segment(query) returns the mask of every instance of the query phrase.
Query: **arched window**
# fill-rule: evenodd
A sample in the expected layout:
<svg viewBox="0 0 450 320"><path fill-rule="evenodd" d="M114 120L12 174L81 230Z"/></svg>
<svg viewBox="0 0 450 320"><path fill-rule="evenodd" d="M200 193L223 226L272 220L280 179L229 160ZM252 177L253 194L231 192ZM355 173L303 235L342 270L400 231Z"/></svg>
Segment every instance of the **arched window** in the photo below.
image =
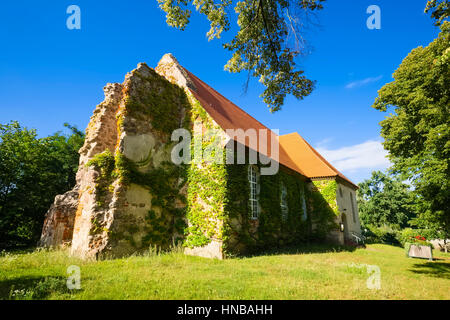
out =
<svg viewBox="0 0 450 320"><path fill-rule="evenodd" d="M248 168L248 177L250 189L249 201L250 203L250 217L253 219L258 219L259 215L258 202L258 193L257 188L258 184L257 175L257 168L251 165Z"/></svg>
<svg viewBox="0 0 450 320"><path fill-rule="evenodd" d="M283 182L282 184L281 182L281 189L280 204L282 216L283 221L286 221L288 217L288 210L287 193L287 189Z"/></svg>
<svg viewBox="0 0 450 320"><path fill-rule="evenodd" d="M356 223L356 216L355 203L354 198L352 192L350 192L351 203L352 211L353 222Z"/></svg>
<svg viewBox="0 0 450 320"><path fill-rule="evenodd" d="M306 199L304 187L301 190L302 212L303 210L302 219L303 220L307 220L307 212Z"/></svg>

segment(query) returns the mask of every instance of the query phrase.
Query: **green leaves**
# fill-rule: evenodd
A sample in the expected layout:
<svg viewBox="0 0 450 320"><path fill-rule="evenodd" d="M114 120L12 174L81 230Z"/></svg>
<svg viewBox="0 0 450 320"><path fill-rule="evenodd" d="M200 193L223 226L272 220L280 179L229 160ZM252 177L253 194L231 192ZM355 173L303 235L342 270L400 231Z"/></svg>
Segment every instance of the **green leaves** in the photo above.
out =
<svg viewBox="0 0 450 320"><path fill-rule="evenodd" d="M64 136L59 133L43 138L37 138L36 130L23 128L18 122L14 121L4 125L0 124L0 247L7 246L28 245L33 244L39 237L45 214L56 195L63 193L72 188L75 183L75 176L78 165L78 149L83 145L84 135L74 127L66 125L72 131L72 135Z"/></svg>
<svg viewBox="0 0 450 320"><path fill-rule="evenodd" d="M184 10L181 8L187 5L187 0L157 0L161 9L166 12L166 23L170 26L177 28L181 30L184 30L186 26L189 22L190 14L191 16L191 11L186 9Z"/></svg>
<svg viewBox="0 0 450 320"><path fill-rule="evenodd" d="M232 56L225 66L225 70L235 73L246 71L252 76L258 79L266 88L261 96L272 112L279 111L284 103L285 95L291 94L297 98L302 99L310 94L314 88L314 82L306 78L303 71L297 69L295 59L300 55L304 54L304 41L302 37L302 28L308 21L308 12L322 9L322 0L299 0L295 1L277 0L247 0L237 2L234 8L237 18L238 31L232 40L223 44L223 48L232 52ZM227 13L232 4L232 0L193 0L191 4L195 7L198 12L205 15L210 22L211 27L207 34L209 40L220 37L222 32L230 30L230 21ZM188 5L188 0L158 0L161 9L166 12L166 20L168 25L184 30L189 21L191 11L184 9Z"/></svg>
<svg viewBox="0 0 450 320"><path fill-rule="evenodd" d="M417 198L410 189L408 185L400 181L397 176L391 176L379 171L373 171L370 179L364 181L358 185L359 189L357 194L357 198L360 215L361 220L365 226L373 226L377 227L386 226L391 226L397 229L406 227L411 219L416 216L416 206Z"/></svg>
<svg viewBox="0 0 450 320"><path fill-rule="evenodd" d="M380 123L385 149L389 151L389 158L393 164L394 171L401 174L402 179L407 179L411 181L418 195L423 199L425 204L422 210L422 216L429 212L430 216L440 216L441 226L450 233L450 120L450 22L444 22L441 26L441 32L437 38L425 48L421 47L412 50L393 75L394 81L384 86L379 92L373 107L383 112L392 107L394 112Z"/></svg>
<svg viewBox="0 0 450 320"><path fill-rule="evenodd" d="M429 0L427 3L425 10L425 14L431 11L431 17L436 20L435 21L435 25L438 26L442 24L444 20L448 18L450 14L450 4L449 0Z"/></svg>

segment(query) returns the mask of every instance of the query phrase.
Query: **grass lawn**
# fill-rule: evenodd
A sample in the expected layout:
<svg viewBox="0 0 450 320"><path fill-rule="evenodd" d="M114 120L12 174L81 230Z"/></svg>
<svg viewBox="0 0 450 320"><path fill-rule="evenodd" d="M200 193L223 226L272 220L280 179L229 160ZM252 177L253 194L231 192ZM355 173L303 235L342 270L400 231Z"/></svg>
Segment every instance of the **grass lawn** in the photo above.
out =
<svg viewBox="0 0 450 320"><path fill-rule="evenodd" d="M426 260L406 258L404 249L387 245L376 244L352 251L321 246L310 247L306 250L298 249L288 252L225 260L212 260L198 257L186 256L178 252L131 257L122 259L85 262L69 256L66 251L39 251L16 253L3 253L0 257L0 299L278 299L450 299L450 254L445 254L435 251L436 261L430 262ZM70 291L66 288L67 268L71 265L78 265L81 269L81 290ZM381 273L381 290L367 289L366 282L369 276L365 267L357 267L363 264L379 266Z"/></svg>

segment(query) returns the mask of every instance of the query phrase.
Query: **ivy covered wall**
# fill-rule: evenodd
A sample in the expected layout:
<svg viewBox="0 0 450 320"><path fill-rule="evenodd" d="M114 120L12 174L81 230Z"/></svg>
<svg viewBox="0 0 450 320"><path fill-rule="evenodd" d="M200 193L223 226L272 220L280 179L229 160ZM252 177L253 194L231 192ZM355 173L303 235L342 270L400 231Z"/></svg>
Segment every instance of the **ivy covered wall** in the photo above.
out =
<svg viewBox="0 0 450 320"><path fill-rule="evenodd" d="M313 181L309 188L310 192L310 206L313 213L311 221L312 227L312 236L313 240L322 240L328 238L330 232L339 230L336 221L340 214L337 202L337 189L338 185L335 179L331 179L329 180L317 180Z"/></svg>
<svg viewBox="0 0 450 320"><path fill-rule="evenodd" d="M255 220L250 218L249 195L249 184L247 176L248 165L227 165L228 174L227 187L227 204L225 208L224 253L231 256L241 253L249 253L267 249L302 243L312 240L317 241L324 241L330 231L337 228L335 221L336 213L335 201L336 197L334 180L317 183L319 188L315 187L311 188L312 183L288 169L281 167L277 175L267 176L259 176L259 202L260 206L259 219ZM287 215L283 216L281 208L281 185L284 185L287 191ZM301 198L305 196L305 207ZM306 213L303 211L306 206Z"/></svg>
<svg viewBox="0 0 450 320"><path fill-rule="evenodd" d="M220 146L224 137L223 132L217 124L207 113L190 92L187 92L191 107L190 114L191 123L190 121L191 132L193 137L191 141L191 163L188 168L187 209L187 215L188 227L185 234L186 236L185 246L191 249L208 245L212 240L218 242L220 247L223 237L224 206L227 200L226 196L227 174L224 158L225 154ZM196 157L195 152L200 152L201 157ZM220 256L222 252L217 252L216 255ZM216 154L219 149L221 151Z"/></svg>

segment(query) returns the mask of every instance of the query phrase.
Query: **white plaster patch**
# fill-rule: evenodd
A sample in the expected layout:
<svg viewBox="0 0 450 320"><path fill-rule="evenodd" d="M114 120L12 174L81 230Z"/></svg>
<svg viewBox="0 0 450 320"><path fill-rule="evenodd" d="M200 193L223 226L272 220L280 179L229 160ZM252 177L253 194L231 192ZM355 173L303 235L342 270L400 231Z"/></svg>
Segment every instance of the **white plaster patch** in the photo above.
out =
<svg viewBox="0 0 450 320"><path fill-rule="evenodd" d="M125 135L123 138L123 152L126 157L131 160L135 162L141 162L147 160L151 150L155 147L155 139L152 135L148 134L143 134L141 135L133 135L135 136Z"/></svg>

